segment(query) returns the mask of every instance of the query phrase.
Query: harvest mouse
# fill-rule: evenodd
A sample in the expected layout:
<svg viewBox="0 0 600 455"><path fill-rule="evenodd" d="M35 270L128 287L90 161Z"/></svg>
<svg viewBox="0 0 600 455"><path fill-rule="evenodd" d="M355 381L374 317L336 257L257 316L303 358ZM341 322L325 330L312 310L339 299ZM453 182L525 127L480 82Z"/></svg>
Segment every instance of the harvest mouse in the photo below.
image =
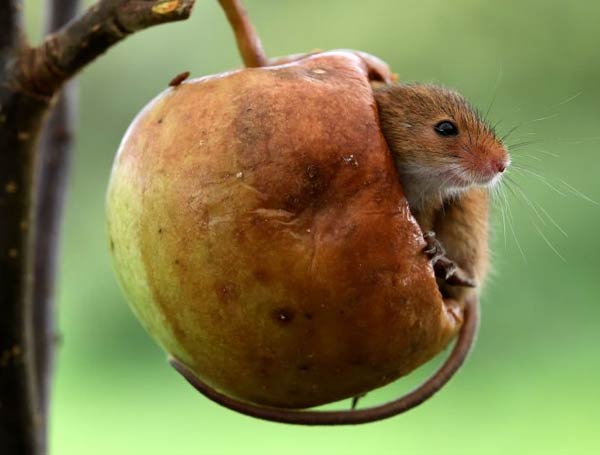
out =
<svg viewBox="0 0 600 455"><path fill-rule="evenodd" d="M410 209L425 235L427 245L425 252L431 258L442 294L446 297L461 298L472 287L480 286L488 271L488 232L489 188L495 184L510 164L509 154L493 130L462 95L448 89L426 84L394 84L375 87L374 94L378 107L382 130L393 156Z"/></svg>

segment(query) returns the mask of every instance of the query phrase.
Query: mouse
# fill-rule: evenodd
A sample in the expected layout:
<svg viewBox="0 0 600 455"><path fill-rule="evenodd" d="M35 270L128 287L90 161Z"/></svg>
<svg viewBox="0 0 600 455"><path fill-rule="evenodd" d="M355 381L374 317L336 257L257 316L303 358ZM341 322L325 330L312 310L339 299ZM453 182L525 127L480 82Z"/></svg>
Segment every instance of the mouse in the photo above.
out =
<svg viewBox="0 0 600 455"><path fill-rule="evenodd" d="M443 297L464 300L468 293L479 292L489 270L488 238L490 202L490 188L497 184L510 165L511 160L507 149L488 122L459 92L436 85L425 84L395 83L375 86L373 90L382 131L391 153L411 212L424 234L425 245L424 252L430 259Z"/></svg>

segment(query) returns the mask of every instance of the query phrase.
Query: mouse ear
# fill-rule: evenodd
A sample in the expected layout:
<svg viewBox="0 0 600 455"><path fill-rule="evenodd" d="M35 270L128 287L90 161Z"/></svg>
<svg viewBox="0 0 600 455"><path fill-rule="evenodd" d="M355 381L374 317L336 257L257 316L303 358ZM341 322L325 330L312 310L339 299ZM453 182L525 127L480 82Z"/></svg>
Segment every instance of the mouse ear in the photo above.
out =
<svg viewBox="0 0 600 455"><path fill-rule="evenodd" d="M341 51L307 56L283 65L248 69L186 82L163 92L138 115L126 134L114 164L108 195L108 226L116 270L136 314L165 349L205 383L228 396L262 405L284 408L309 407L355 396L404 376L442 350L456 334L462 322L461 307L444 304L430 262L423 253L423 234L411 215L381 130L369 78L374 75L390 81L389 69L379 61L354 52Z"/></svg>

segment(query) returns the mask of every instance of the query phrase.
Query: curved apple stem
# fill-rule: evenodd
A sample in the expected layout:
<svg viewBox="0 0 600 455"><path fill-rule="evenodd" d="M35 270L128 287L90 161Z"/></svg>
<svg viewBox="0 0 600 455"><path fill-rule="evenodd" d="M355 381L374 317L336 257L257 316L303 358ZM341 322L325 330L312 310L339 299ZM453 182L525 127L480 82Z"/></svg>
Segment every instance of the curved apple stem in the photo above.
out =
<svg viewBox="0 0 600 455"><path fill-rule="evenodd" d="M246 67L261 67L269 65L269 60L266 56L260 40L257 33L249 19L247 12L240 0L218 0L223 9L234 32L238 48L243 61Z"/></svg>
<svg viewBox="0 0 600 455"><path fill-rule="evenodd" d="M169 359L170 364L195 388L208 399L227 408L246 415L266 420L284 423L306 425L349 425L373 422L394 416L405 412L419 405L428 399L441 389L461 367L472 347L476 336L479 324L479 304L477 298L472 298L466 302L463 324L452 351L442 366L426 381L409 393L397 399L381 405L359 410L335 411L309 411L293 410L261 406L233 399L215 390L197 378L191 370L174 358Z"/></svg>

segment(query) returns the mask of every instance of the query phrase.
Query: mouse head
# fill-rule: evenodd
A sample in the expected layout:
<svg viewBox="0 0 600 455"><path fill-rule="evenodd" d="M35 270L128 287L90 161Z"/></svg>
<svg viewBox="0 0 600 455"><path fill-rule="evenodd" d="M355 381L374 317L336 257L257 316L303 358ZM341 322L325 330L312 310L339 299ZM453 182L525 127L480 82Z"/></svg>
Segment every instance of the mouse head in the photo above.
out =
<svg viewBox="0 0 600 455"><path fill-rule="evenodd" d="M385 86L375 90L383 133L394 156L400 176L409 200L417 198L428 198L429 194L444 196L463 191L473 186L486 186L495 184L510 164L510 158L503 144L496 136L493 130L470 105L463 96L453 91L432 85L418 84L399 84Z"/></svg>

